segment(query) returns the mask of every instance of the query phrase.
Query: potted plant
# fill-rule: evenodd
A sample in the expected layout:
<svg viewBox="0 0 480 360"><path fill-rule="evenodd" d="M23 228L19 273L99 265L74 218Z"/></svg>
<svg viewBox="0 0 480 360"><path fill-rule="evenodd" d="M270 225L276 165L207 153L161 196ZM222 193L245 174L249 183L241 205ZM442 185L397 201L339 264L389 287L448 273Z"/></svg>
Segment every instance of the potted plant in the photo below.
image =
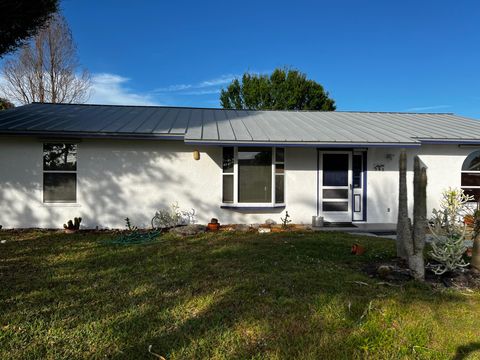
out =
<svg viewBox="0 0 480 360"><path fill-rule="evenodd" d="M216 218L212 218L210 222L207 225L208 230L211 231L218 231L220 227L220 224Z"/></svg>
<svg viewBox="0 0 480 360"><path fill-rule="evenodd" d="M365 247L357 243L356 243L352 245L351 249L351 253L354 255L360 255L364 254L365 250Z"/></svg>
<svg viewBox="0 0 480 360"><path fill-rule="evenodd" d="M468 226L473 226L474 224L474 220L475 222L474 216L469 214L470 215L465 215L463 220L465 225Z"/></svg>

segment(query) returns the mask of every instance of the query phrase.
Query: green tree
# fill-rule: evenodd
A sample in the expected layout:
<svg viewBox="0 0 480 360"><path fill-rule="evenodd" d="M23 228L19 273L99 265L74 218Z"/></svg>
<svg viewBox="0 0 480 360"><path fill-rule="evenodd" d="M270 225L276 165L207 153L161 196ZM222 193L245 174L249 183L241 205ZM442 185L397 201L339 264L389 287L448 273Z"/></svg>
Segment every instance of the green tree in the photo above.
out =
<svg viewBox="0 0 480 360"><path fill-rule="evenodd" d="M0 97L0 110L4 110L13 108L16 106L13 103L6 99Z"/></svg>
<svg viewBox="0 0 480 360"><path fill-rule="evenodd" d="M37 30L43 26L53 13L56 13L58 9L58 0L0 0L0 57L5 54L23 45L27 39L36 34Z"/></svg>
<svg viewBox="0 0 480 360"><path fill-rule="evenodd" d="M324 89L322 85L312 80L308 79L305 74L295 69L276 68L271 75L264 75L245 73L242 77L241 81L234 79L227 88L221 90L220 98L221 106L228 109L280 110L315 110L332 111L336 109L335 102Z"/></svg>

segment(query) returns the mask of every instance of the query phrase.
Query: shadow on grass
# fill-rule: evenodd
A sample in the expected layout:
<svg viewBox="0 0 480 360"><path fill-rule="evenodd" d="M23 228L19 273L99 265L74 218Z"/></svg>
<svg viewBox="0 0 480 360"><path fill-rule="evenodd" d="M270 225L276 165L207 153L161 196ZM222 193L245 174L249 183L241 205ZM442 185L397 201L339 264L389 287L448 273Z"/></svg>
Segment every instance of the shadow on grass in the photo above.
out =
<svg viewBox="0 0 480 360"><path fill-rule="evenodd" d="M471 342L471 343L457 347L456 353L452 360L461 360L465 359L472 353L478 351L480 351L480 342Z"/></svg>
<svg viewBox="0 0 480 360"><path fill-rule="evenodd" d="M2 283L9 283L0 293L6 301L0 308L6 316L3 322L25 326L34 317L41 320L37 328L31 328L27 337L13 333L5 337L8 349L14 353L23 346L26 338L35 339L30 346L18 354L18 358L35 356L52 357L52 353L81 357L145 358L148 345L153 345L154 351L170 358L189 358L320 357L330 353L331 358L359 356L363 339L353 335L373 311L372 302L392 301L403 305L413 303L430 304L433 292L426 287L413 284L402 288L386 288L378 285L357 270L366 262L392 256L394 244L377 239L361 239L370 251L363 257L352 257L349 253L351 242L359 239L343 234L284 234L260 235L253 234L220 234L181 239L165 236L150 244L126 246L111 245L106 241L112 236L94 235L41 235L36 239L7 244L1 273ZM464 302L461 296L436 294L449 303ZM375 330L365 329L362 336L374 336ZM57 340L46 335L49 331L58 331ZM382 326L390 326L393 321L383 321ZM368 284L359 286L358 281Z"/></svg>

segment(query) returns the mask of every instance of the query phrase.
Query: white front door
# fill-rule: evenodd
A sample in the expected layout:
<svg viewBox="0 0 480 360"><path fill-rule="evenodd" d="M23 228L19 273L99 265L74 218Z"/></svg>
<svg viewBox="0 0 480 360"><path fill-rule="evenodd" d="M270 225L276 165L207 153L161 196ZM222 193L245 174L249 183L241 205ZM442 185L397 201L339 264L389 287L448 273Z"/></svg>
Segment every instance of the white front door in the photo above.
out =
<svg viewBox="0 0 480 360"><path fill-rule="evenodd" d="M320 192L319 196L321 217L322 215L325 221L330 222L352 222L352 153L345 151L330 151L320 153Z"/></svg>

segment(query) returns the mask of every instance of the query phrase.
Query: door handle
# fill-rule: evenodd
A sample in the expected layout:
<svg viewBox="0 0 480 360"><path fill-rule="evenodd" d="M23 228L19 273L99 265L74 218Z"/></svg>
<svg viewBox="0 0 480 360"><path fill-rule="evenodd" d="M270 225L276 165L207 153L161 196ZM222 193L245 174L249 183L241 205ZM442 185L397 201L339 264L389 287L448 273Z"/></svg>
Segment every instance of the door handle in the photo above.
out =
<svg viewBox="0 0 480 360"><path fill-rule="evenodd" d="M353 189L352 184L349 184L350 191L351 190Z"/></svg>

